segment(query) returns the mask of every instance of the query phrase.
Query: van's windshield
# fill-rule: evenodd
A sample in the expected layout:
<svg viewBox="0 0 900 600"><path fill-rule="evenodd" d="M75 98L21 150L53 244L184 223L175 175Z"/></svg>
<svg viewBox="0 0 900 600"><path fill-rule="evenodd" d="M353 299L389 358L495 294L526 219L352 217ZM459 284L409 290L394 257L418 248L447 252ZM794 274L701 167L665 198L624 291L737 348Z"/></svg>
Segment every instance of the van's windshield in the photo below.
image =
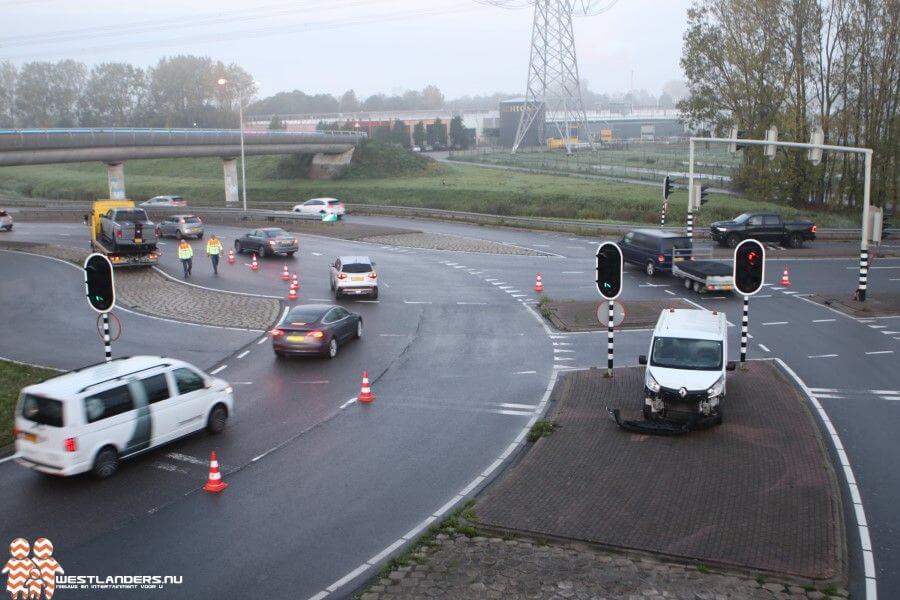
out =
<svg viewBox="0 0 900 600"><path fill-rule="evenodd" d="M667 337L657 337L654 342L651 355L650 365L665 368L700 370L719 370L722 366L722 342L714 340L708 340Z"/></svg>
<svg viewBox="0 0 900 600"><path fill-rule="evenodd" d="M44 397L29 394L25 394L22 400L21 409L21 416L26 419L36 423L57 427L63 427L63 405L61 401Z"/></svg>

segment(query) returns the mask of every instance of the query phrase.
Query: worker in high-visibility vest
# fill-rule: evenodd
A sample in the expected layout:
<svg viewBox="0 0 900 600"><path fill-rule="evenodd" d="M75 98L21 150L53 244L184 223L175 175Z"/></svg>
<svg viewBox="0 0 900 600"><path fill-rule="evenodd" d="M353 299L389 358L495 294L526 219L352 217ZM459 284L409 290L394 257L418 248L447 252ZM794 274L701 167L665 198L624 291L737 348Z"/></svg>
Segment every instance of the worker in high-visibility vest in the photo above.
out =
<svg viewBox="0 0 900 600"><path fill-rule="evenodd" d="M192 248L186 240L182 239L178 246L178 256L182 263L184 275L185 279L189 277L191 273L193 252Z"/></svg>
<svg viewBox="0 0 900 600"><path fill-rule="evenodd" d="M211 261L214 270L214 274L217 275L217 271L219 260L219 254L223 251L223 247L219 239L213 233L207 243L206 251Z"/></svg>

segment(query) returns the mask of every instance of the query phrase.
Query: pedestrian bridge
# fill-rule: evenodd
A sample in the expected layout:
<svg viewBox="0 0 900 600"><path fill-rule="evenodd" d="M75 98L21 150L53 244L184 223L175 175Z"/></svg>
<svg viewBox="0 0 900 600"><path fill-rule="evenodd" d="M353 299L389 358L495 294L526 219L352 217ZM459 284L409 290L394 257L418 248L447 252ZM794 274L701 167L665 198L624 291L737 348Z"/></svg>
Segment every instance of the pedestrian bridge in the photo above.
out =
<svg viewBox="0 0 900 600"><path fill-rule="evenodd" d="M110 198L125 198L124 161L137 159L170 158L221 157L223 161L227 202L237 202L237 181L236 158L241 155L241 130L123 128L71 129L36 129L0 130L0 166L8 166L98 161L107 164L110 193ZM335 176L349 163L353 149L367 134L350 131L330 131L298 132L245 130L243 136L244 155L289 154L311 155L310 177L323 179Z"/></svg>

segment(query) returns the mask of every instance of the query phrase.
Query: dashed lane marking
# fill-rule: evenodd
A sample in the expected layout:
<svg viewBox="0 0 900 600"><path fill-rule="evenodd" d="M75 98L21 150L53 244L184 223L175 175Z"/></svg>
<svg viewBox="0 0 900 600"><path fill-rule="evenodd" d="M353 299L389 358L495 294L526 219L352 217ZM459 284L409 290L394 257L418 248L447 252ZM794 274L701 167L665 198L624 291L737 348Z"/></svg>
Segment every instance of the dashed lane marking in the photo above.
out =
<svg viewBox="0 0 900 600"><path fill-rule="evenodd" d="M378 335L381 337L404 337L408 334L401 334L387 333L383 333Z"/></svg>
<svg viewBox="0 0 900 600"><path fill-rule="evenodd" d="M165 455L165 456L170 459L191 464L205 466L209 464L207 460L180 453L172 452Z"/></svg>
<svg viewBox="0 0 900 600"><path fill-rule="evenodd" d="M211 375L215 375L224 370L227 368L227 365L223 365L211 371L210 372Z"/></svg>
<svg viewBox="0 0 900 600"><path fill-rule="evenodd" d="M18 454L14 454L7 457L0 459L0 464L1 464L5 462L13 460L19 456Z"/></svg>
<svg viewBox="0 0 900 600"><path fill-rule="evenodd" d="M264 336L257 342L257 346L258 345L265 343L268 339L268 337Z"/></svg>
<svg viewBox="0 0 900 600"><path fill-rule="evenodd" d="M249 355L250 350L246 350L238 355L237 358L240 359L244 358L248 353Z"/></svg>
<svg viewBox="0 0 900 600"><path fill-rule="evenodd" d="M460 305L486 305L489 303L485 302L469 302L459 301L455 304Z"/></svg>
<svg viewBox="0 0 900 600"><path fill-rule="evenodd" d="M819 358L831 358L838 357L838 355L836 354L825 354L821 355L808 355L809 360L810 359Z"/></svg>
<svg viewBox="0 0 900 600"><path fill-rule="evenodd" d="M837 320L835 319L815 319L811 322L816 323L830 322L834 322Z"/></svg>
<svg viewBox="0 0 900 600"><path fill-rule="evenodd" d="M787 324L790 322L784 321L780 321L778 322L764 322L760 325L767 326L781 325Z"/></svg>
<svg viewBox="0 0 900 600"><path fill-rule="evenodd" d="M340 406L340 409L343 409L357 401L357 397L354 397L344 403Z"/></svg>
<svg viewBox="0 0 900 600"><path fill-rule="evenodd" d="M430 301L410 301L405 299L403 300L404 304L432 304L432 302Z"/></svg>
<svg viewBox="0 0 900 600"><path fill-rule="evenodd" d="M312 301L321 302L330 302L333 300L329 298L311 298L308 300Z"/></svg>
<svg viewBox="0 0 900 600"><path fill-rule="evenodd" d="M668 290L662 290L668 294L673 295L675 295L675 292Z"/></svg>
<svg viewBox="0 0 900 600"><path fill-rule="evenodd" d="M768 353L770 350L768 347L760 343L758 344L759 348Z"/></svg>
<svg viewBox="0 0 900 600"><path fill-rule="evenodd" d="M867 355L874 355L887 354L891 354L895 352L892 350L883 350L881 351L869 351L864 353Z"/></svg>
<svg viewBox="0 0 900 600"><path fill-rule="evenodd" d="M528 370L524 371L515 372L512 374L519 375L531 374L535 374L538 372L534 370Z"/></svg>
<svg viewBox="0 0 900 600"><path fill-rule="evenodd" d="M322 253L314 252L312 252L312 255L317 256L322 256Z"/></svg>

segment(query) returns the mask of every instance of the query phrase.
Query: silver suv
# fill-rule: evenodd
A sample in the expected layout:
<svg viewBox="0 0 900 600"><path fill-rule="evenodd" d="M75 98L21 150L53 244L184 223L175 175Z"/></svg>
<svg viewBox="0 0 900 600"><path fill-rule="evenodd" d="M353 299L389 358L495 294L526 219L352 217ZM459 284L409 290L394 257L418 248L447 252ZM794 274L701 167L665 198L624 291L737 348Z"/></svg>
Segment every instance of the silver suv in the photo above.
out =
<svg viewBox="0 0 900 600"><path fill-rule="evenodd" d="M188 214L170 215L160 221L158 225L160 237L173 237L180 239L187 237L195 237L198 239L202 239L204 235L204 229L201 219L195 215Z"/></svg>

